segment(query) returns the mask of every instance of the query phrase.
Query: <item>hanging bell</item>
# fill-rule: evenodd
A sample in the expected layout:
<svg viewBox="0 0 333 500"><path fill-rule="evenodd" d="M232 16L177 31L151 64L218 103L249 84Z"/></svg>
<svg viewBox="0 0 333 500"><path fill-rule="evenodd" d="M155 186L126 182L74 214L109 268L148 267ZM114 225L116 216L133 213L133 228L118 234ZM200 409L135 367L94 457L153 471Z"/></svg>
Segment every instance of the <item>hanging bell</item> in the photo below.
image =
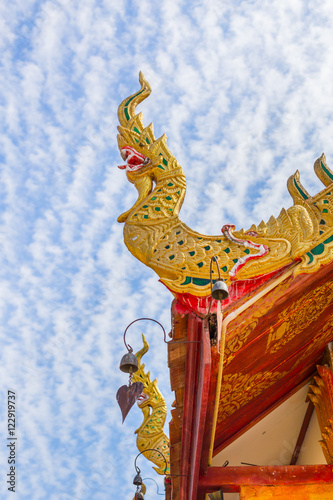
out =
<svg viewBox="0 0 333 500"><path fill-rule="evenodd" d="M212 288L212 292L211 295L213 299L218 300L223 300L227 299L229 295L228 288L224 281L219 279L215 283Z"/></svg>
<svg viewBox="0 0 333 500"><path fill-rule="evenodd" d="M131 374L136 372L136 370L137 372L139 367L138 365L138 361L136 357L133 353L132 349L122 357L119 367L122 372L129 373Z"/></svg>
<svg viewBox="0 0 333 500"><path fill-rule="evenodd" d="M141 486L143 482L141 477L140 472L134 477L133 482L133 484L137 486Z"/></svg>
<svg viewBox="0 0 333 500"><path fill-rule="evenodd" d="M135 500L144 500L144 496L142 492L136 492L135 496Z"/></svg>

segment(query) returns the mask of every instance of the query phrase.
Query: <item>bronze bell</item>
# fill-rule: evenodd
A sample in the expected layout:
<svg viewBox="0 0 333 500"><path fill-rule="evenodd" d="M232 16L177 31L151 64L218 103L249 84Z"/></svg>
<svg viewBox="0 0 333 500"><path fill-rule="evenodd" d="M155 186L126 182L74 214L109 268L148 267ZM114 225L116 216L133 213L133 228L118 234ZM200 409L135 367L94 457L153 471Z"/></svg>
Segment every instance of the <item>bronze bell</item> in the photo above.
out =
<svg viewBox="0 0 333 500"><path fill-rule="evenodd" d="M143 482L140 473L141 472L137 473L133 480L133 484L137 486L141 486Z"/></svg>
<svg viewBox="0 0 333 500"><path fill-rule="evenodd" d="M138 361L136 357L133 353L133 349L130 349L129 352L124 355L121 360L120 365L119 367L122 372L129 373L134 373L138 370L139 366L138 365Z"/></svg>
<svg viewBox="0 0 333 500"><path fill-rule="evenodd" d="M142 492L137 492L135 495L135 500L144 500L144 496Z"/></svg>
<svg viewBox="0 0 333 500"><path fill-rule="evenodd" d="M223 300L227 299L229 295L228 288L224 281L220 279L215 282L215 283L212 288L212 292L211 295L213 299L218 300Z"/></svg>

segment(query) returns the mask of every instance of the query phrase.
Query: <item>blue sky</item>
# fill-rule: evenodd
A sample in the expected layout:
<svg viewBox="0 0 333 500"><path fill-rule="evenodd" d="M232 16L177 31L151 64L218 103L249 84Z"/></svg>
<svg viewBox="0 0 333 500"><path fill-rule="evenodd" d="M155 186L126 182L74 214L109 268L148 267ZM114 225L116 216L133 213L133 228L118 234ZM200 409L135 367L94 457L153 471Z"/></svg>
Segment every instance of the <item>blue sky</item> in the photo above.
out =
<svg viewBox="0 0 333 500"><path fill-rule="evenodd" d="M47 1L14 1L0 3L0 146L0 357L2 444L0 448L1 478L8 472L6 440L6 404L7 388L17 392L18 477L16 498L45 500L133 498L134 459L137 453L134 431L142 422L141 412L134 406L123 426L114 394L128 380L117 368L124 349L121 336L127 324L139 317L151 316L169 329L171 296L152 271L134 259L125 247L117 217L135 202L135 191L117 165L122 164L116 141L118 103L138 89L138 74L141 69L154 91L141 107L146 125L153 121L156 136L167 133L169 147L185 170L188 187L181 217L192 229L216 235L227 222L246 229L292 204L286 188L287 178L299 168L302 182L312 195L322 188L311 167L324 150L329 165L333 165L333 4L329 1L268 0L187 2L164 0L157 5L150 1L133 2L117 0ZM145 362L171 406L165 344L158 326L142 322L130 329L128 341L139 350L141 332L145 332L151 347ZM160 481L149 463L142 458L139 463L144 476ZM154 482L147 481L147 499L159 498ZM12 498L3 478L0 486L1 498Z"/></svg>

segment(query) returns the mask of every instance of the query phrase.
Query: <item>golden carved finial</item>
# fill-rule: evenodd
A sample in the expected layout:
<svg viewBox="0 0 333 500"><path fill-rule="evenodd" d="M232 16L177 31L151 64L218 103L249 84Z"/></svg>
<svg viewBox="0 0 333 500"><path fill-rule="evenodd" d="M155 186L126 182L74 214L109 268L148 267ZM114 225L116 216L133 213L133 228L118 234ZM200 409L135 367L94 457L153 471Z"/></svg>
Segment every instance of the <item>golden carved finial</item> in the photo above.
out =
<svg viewBox="0 0 333 500"><path fill-rule="evenodd" d="M333 175L327 166L324 155L315 163L315 171L326 187L321 193L312 197L301 184L298 170L288 181L288 188L295 205L282 210L278 217L271 217L267 223L263 222L257 226L253 225L248 231L236 231L232 225L223 225L223 234L214 236L204 235L190 229L179 218L179 212L185 196L186 182L183 170L168 148L165 135L156 140L153 131L153 126L144 127L141 113L135 114L136 106L151 93L151 88L140 73L140 90L123 101L119 108L119 119L120 123L118 139L119 148L124 159L127 178L138 190L138 198L133 206L119 217L117 221L125 223L124 232L125 243L133 255L157 272L162 281L175 295L187 293L199 297L207 297L210 293L210 261L213 256L218 256L222 278L228 282L252 279L277 272L286 266L294 265L294 273L311 273L332 260L333 235Z"/></svg>
<svg viewBox="0 0 333 500"><path fill-rule="evenodd" d="M163 475L169 473L169 439L164 433L163 429L167 414L167 409L165 401L161 393L158 388L156 378L152 383L150 379L150 372L145 373L145 365L141 363L142 356L148 351L149 347L144 335L142 333L143 348L136 353L139 364L139 370L133 374L133 382L142 382L144 386L143 391L137 402L138 406L142 411L144 419L142 424L135 432L137 435L137 445L138 449L146 458L154 463L158 467L153 467L157 473ZM146 452L143 450L150 450Z"/></svg>

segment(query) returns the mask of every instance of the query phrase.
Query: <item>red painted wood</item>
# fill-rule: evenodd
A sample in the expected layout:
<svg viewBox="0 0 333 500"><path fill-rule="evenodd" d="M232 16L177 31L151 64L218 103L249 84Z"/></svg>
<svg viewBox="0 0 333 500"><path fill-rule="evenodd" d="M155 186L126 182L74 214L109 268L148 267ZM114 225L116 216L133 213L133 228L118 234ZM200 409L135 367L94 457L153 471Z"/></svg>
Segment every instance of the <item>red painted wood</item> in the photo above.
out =
<svg viewBox="0 0 333 500"><path fill-rule="evenodd" d="M201 458L203 448L205 425L209 398L209 394L211 366L211 350L209 332L207 323L201 323L201 334L200 355L198 372L195 407L195 417L192 435L191 452L191 464L190 473L189 494L189 498L196 498Z"/></svg>
<svg viewBox="0 0 333 500"><path fill-rule="evenodd" d="M216 346L211 349L211 367L209 392L207 409L205 427L203 435L203 441L201 458L200 467L200 475L205 475L207 471L208 466L209 454L209 450L211 442L214 422L214 414L216 399L216 387L218 378L220 355Z"/></svg>
<svg viewBox="0 0 333 500"><path fill-rule="evenodd" d="M306 413L303 421L297 441L290 464L291 465L296 465L302 445L304 441L313 413L314 409L314 404L310 401L309 401Z"/></svg>
<svg viewBox="0 0 333 500"><path fill-rule="evenodd" d="M333 484L333 465L313 465L309 466L275 466L255 467L251 466L237 467L210 467L207 472L207 475L199 478L199 489L200 495L221 490L224 492L239 492L241 486L252 485L252 486L269 485L295 485L319 483L325 484L329 483Z"/></svg>
<svg viewBox="0 0 333 500"><path fill-rule="evenodd" d="M243 297L265 285L285 272L290 267L294 265L294 263L292 263L268 274L259 276L245 280L236 280L232 281L228 288L229 288L229 297L224 302L224 306L230 305L236 302ZM210 292L208 295L201 297L193 295L189 293L176 293L177 302L176 307L176 312L183 314L194 312L200 313L204 315L207 313L211 299ZM211 311L215 313L217 305L217 301L213 300Z"/></svg>
<svg viewBox="0 0 333 500"><path fill-rule="evenodd" d="M181 447L180 470L181 475L180 479L179 496L179 500L188 500L188 495L190 468L190 458L192 435L194 419L195 400L198 364L199 343L187 343L187 354L185 372L185 381L184 400L183 413L182 434ZM187 331L187 341L195 341L200 339L199 319L193 315L189 315Z"/></svg>
<svg viewBox="0 0 333 500"><path fill-rule="evenodd" d="M323 310L312 320L311 315L304 323L303 329L294 337L284 345L274 350L274 343L280 341L281 337L270 341L270 347L267 351L268 340L286 318L284 314L279 320L279 314L283 312L293 303L305 314L315 298L309 295L307 304L300 305L297 301L320 286L329 287L333 279L333 262L311 275L301 275L294 279L288 278L289 286L271 301L270 295L275 291L270 292L257 303L244 311L238 321L231 321L227 328L227 337L225 358L226 362L223 373L222 388L225 381L238 374L253 376L271 372L286 372L283 377L275 381L270 387L259 392L253 399L238 409L236 413L219 420L215 437L214 454L225 447L237 435L249 428L254 420L259 420L269 413L279 402L285 399L294 389L307 381L316 370L316 365L320 362L324 348L333 337L333 332L324 326L331 316L332 306L328 301L324 302ZM252 323L254 318L256 323L243 345L239 347L233 359L228 363L228 344L237 346L238 338L247 326ZM271 302L273 307L266 312L261 313L264 302ZM235 390L233 386L228 396L229 401L233 400ZM288 312L290 319L297 309L290 308ZM292 334L292 328L287 334Z"/></svg>
<svg viewBox="0 0 333 500"><path fill-rule="evenodd" d="M219 423L215 438L214 449L214 455L234 439L237 434L243 433L251 427L254 419L258 421L269 413L279 402L284 400L286 396L290 395L295 387L300 387L312 377L316 371L315 366L306 367L299 373L297 371L285 378L282 378L248 403L239 409L225 420Z"/></svg>

